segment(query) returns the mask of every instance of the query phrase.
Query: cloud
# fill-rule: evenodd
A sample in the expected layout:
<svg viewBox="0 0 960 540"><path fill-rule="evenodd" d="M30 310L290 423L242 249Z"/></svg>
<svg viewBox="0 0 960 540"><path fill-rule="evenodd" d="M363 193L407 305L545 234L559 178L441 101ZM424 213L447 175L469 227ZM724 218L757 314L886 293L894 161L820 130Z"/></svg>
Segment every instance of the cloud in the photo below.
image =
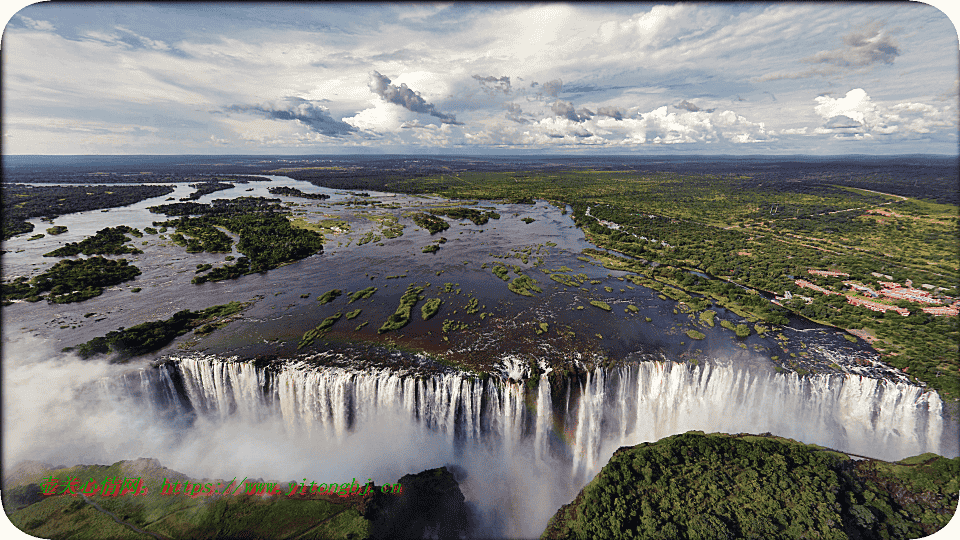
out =
<svg viewBox="0 0 960 540"><path fill-rule="evenodd" d="M271 119L295 121L308 127L314 132L331 137L338 137L356 131L355 127L342 121L333 119L326 108L304 99L295 97L289 97L277 104L257 105L235 105L224 108L231 112L247 112L257 114Z"/></svg>
<svg viewBox="0 0 960 540"><path fill-rule="evenodd" d="M566 101L558 100L553 104L551 106L551 111L557 116L565 118L575 122L582 122L589 119L596 114L591 111L584 108L579 111L576 111L572 103Z"/></svg>
<svg viewBox="0 0 960 540"><path fill-rule="evenodd" d="M946 107L942 110L927 104L910 102L899 103L888 106L882 104L874 103L863 89L856 88L847 92L846 96L839 98L832 98L828 96L819 96L815 98L816 104L814 111L824 119L822 125L814 130L813 134L831 134L838 138L852 137L859 138L898 134L905 137L927 134L941 130L956 130L956 119L950 107Z"/></svg>
<svg viewBox="0 0 960 540"><path fill-rule="evenodd" d="M875 22L873 25L846 35L843 39L844 46L832 50L822 51L801 59L801 62L812 64L823 64L836 67L818 68L811 68L797 72L781 72L763 75L757 80L761 82L782 79L795 79L816 76L828 76L837 73L840 68L864 68L877 64L892 64L897 57L901 55L899 44L890 36L883 32L883 25Z"/></svg>
<svg viewBox="0 0 960 540"><path fill-rule="evenodd" d="M47 31L51 31L55 30L54 25L48 21L41 21L35 20L21 15L17 15L20 21L25 27L35 30Z"/></svg>
<svg viewBox="0 0 960 540"><path fill-rule="evenodd" d="M544 93L552 97L557 97L560 92L562 88L562 80L556 79L542 84L542 88Z"/></svg>
<svg viewBox="0 0 960 540"><path fill-rule="evenodd" d="M613 106L602 106L597 109L596 115L603 117L608 117L612 118L616 120L623 120L623 111L619 107Z"/></svg>
<svg viewBox="0 0 960 540"><path fill-rule="evenodd" d="M419 93L407 87L405 82L398 86L391 84L391 80L376 71L371 71L368 85L370 90L386 101L399 105L413 112L428 114L440 119L444 123L462 125L454 116L438 111L433 104L426 102Z"/></svg>
<svg viewBox="0 0 960 540"><path fill-rule="evenodd" d="M674 107L692 112L704 111L709 113L714 111L716 109L702 109L696 105L686 100L683 100Z"/></svg>
<svg viewBox="0 0 960 540"><path fill-rule="evenodd" d="M513 103L507 103L506 106L507 111L505 117L510 120L522 124L528 123L528 120L522 117L522 112L520 105Z"/></svg>
<svg viewBox="0 0 960 540"><path fill-rule="evenodd" d="M484 90L490 93L501 91L505 94L509 94L511 91L511 82L509 76L503 76L498 78L493 76L488 76L484 77L479 75L473 75L472 78L476 79Z"/></svg>
<svg viewBox="0 0 960 540"><path fill-rule="evenodd" d="M898 44L889 36L882 33L882 25L876 23L870 27L849 34L843 38L845 46L831 51L822 51L812 56L802 59L803 62L817 64L831 64L841 67L862 67L878 63L892 64L900 52Z"/></svg>

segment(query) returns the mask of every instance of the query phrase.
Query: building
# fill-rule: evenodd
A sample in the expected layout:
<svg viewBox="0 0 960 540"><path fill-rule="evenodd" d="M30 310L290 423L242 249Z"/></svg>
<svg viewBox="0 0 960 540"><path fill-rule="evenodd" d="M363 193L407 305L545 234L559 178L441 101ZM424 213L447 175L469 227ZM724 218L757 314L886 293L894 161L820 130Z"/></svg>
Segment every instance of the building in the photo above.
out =
<svg viewBox="0 0 960 540"><path fill-rule="evenodd" d="M941 304L942 302L938 299L932 298L929 292L917 289L909 288L895 288L893 289L883 289L881 292L882 295L895 300L906 300L916 302L931 304Z"/></svg>
<svg viewBox="0 0 960 540"><path fill-rule="evenodd" d="M811 274L816 275L838 277L849 277L848 273L839 272L822 270L816 270L810 269L807 271Z"/></svg>
<svg viewBox="0 0 960 540"><path fill-rule="evenodd" d="M853 289L866 294L875 298L880 295L876 291L869 287L859 283L850 281L844 281L843 284Z"/></svg>
<svg viewBox="0 0 960 540"><path fill-rule="evenodd" d="M874 311L883 312L894 310L903 316L908 316L911 312L906 309L891 305L875 302L868 300L855 297L851 295L845 295L849 304L865 307Z"/></svg>
<svg viewBox="0 0 960 540"><path fill-rule="evenodd" d="M797 279L794 283L799 287L804 288L808 288L814 290L823 294L828 294L839 295L840 293L825 289L805 280Z"/></svg>
<svg viewBox="0 0 960 540"><path fill-rule="evenodd" d="M939 316L958 316L960 313L960 309L955 306L939 306L937 307L929 307L921 308L923 312L928 313L932 315Z"/></svg>

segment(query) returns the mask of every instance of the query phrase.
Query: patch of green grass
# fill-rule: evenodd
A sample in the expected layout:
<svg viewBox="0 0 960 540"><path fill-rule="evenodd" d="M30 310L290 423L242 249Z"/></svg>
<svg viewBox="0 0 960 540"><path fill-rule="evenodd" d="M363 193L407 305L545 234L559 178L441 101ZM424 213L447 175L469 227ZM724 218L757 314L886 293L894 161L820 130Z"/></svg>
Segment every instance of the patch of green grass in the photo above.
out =
<svg viewBox="0 0 960 540"><path fill-rule="evenodd" d="M612 309L608 304L602 301L596 300L590 300L590 304L596 307L603 309L607 311L611 311Z"/></svg>
<svg viewBox="0 0 960 540"><path fill-rule="evenodd" d="M351 303L357 300L366 299L371 297L378 289L372 286L365 289L352 293L348 295L349 299L348 303Z"/></svg>
<svg viewBox="0 0 960 540"><path fill-rule="evenodd" d="M316 327L306 332L303 336L297 347L298 350L313 343L315 339L323 337L332 326L343 316L339 312L326 318Z"/></svg>
<svg viewBox="0 0 960 540"><path fill-rule="evenodd" d="M705 339L706 335L696 330L690 330L686 331L686 335L692 339L699 340Z"/></svg>
<svg viewBox="0 0 960 540"><path fill-rule="evenodd" d="M533 292L539 293L543 292L536 281L530 277L525 275L521 275L508 284L508 289L514 293L526 296L534 296Z"/></svg>
<svg viewBox="0 0 960 540"><path fill-rule="evenodd" d="M323 305L331 302L341 295L343 291L336 289L328 291L322 295L317 299L320 305Z"/></svg>
<svg viewBox="0 0 960 540"><path fill-rule="evenodd" d="M421 308L423 320L428 320L432 317L439 311L442 301L440 298L433 298L427 300Z"/></svg>
<svg viewBox="0 0 960 540"><path fill-rule="evenodd" d="M418 287L413 284L410 284L400 300L400 304L395 313L390 316L386 322L378 329L378 333L381 334L393 330L398 330L407 324L411 317L413 308L420 299L420 295L423 291L424 287Z"/></svg>

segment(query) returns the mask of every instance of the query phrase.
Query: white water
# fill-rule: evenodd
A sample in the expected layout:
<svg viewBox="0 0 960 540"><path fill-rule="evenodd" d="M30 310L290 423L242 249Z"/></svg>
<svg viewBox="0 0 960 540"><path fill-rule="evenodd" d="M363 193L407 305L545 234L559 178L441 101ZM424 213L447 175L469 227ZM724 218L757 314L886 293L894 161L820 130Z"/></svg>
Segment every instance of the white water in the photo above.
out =
<svg viewBox="0 0 960 540"><path fill-rule="evenodd" d="M5 343L5 359L12 359L4 407L23 422L5 428L4 447L11 464L27 458L57 464L100 463L154 456L166 466L199 478L261 477L281 481L308 479L324 482L372 478L378 483L395 482L403 475L447 464L458 464L468 473L460 488L480 514L481 537L531 537L539 535L559 506L569 502L617 448L692 430L777 434L858 454L894 460L931 450L949 457L957 456L956 442L941 444L941 432L953 426L942 421L939 396L912 386L852 376L813 376L804 378L731 365L710 364L694 368L668 362L649 362L622 368L592 370L587 377L554 389L544 375L533 388L508 378L528 374L518 359L504 359L501 373L482 381L459 373L419 376L383 369L364 370L317 366L304 362L263 366L196 355L115 375L116 366L62 356L40 361L49 353L25 343L21 350Z"/></svg>
<svg viewBox="0 0 960 540"><path fill-rule="evenodd" d="M544 376L533 390L508 378L489 377L485 382L458 372L417 377L386 369L361 370L314 366L305 362L288 363L271 370L244 363L204 357L186 357L163 365L150 378L157 380L153 396L175 396L174 379L182 381L185 402L172 404L210 419L258 422L279 417L290 434L341 440L383 414L398 414L455 441L474 441L499 447L508 454L528 452L541 462L566 456L573 476L584 478L594 473L617 447L655 440L684 431L770 433L857 454L893 461L930 451L948 455L954 450L941 448L942 404L937 394L915 386L857 376L815 375L806 377L711 364L693 368L668 362L647 362L613 369L595 368L579 386L579 400L570 397L555 420L550 383ZM566 428L566 435L554 428L556 419ZM507 361L504 371L511 374L518 370Z"/></svg>

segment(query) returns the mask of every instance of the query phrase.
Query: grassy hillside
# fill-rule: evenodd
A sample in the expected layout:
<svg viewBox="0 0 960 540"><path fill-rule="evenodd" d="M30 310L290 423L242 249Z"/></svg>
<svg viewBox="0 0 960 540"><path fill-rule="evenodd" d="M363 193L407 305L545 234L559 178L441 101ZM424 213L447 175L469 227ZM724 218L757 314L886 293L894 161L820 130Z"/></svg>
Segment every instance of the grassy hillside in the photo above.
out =
<svg viewBox="0 0 960 540"><path fill-rule="evenodd" d="M306 484L307 494L290 494L296 485L288 481L275 482L275 488L262 479L194 479L161 466L157 460L141 458L109 465L83 465L57 469L36 463L21 464L6 478L3 493L4 509L12 523L25 532L41 538L136 539L150 540L181 539L287 538L314 539L421 538L426 530L439 530L455 535L467 529L469 519L458 484L445 467L403 477L394 485L345 487L343 493L309 494L310 484ZM111 491L104 497L104 485L124 478L139 478L147 490L145 494L136 495L137 481L131 482L131 491L117 496ZM197 496L184 495L186 482L202 485ZM178 494L163 494L165 480L167 485L182 484ZM77 479L76 496L70 493L71 479ZM55 489L48 489L50 477L60 481ZM348 482L352 479L317 479Z"/></svg>

